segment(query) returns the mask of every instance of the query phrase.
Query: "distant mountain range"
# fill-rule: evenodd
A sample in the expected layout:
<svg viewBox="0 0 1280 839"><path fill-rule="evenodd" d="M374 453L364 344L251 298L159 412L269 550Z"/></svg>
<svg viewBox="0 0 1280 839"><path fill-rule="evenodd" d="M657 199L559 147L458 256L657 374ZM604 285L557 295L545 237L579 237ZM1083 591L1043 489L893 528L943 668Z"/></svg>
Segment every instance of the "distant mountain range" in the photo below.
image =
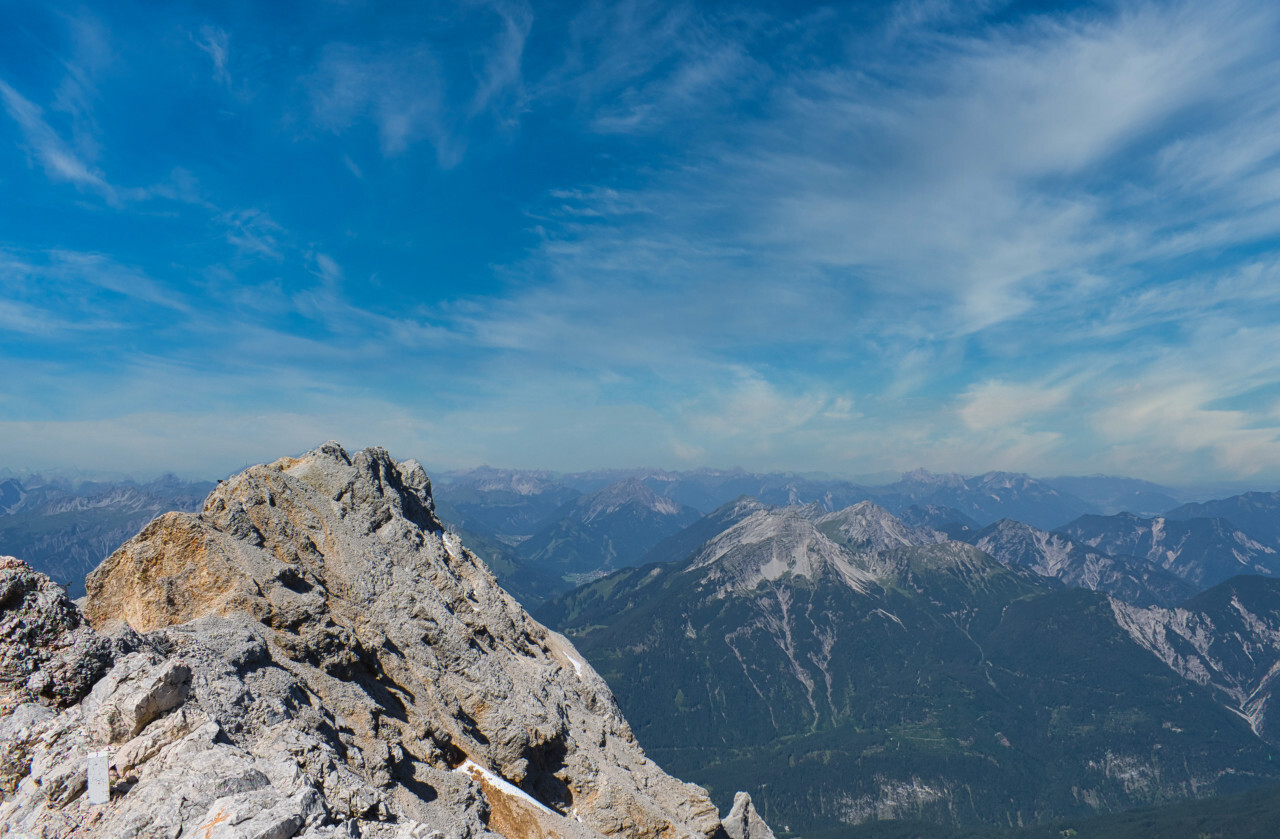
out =
<svg viewBox="0 0 1280 839"><path fill-rule="evenodd" d="M1170 488L1119 477L1037 479L1003 471L970 477L917 470L888 485L868 486L825 476L728 470L630 470L566 474L485 468L436 477L434 497L439 519L484 561L507 589L549 624L567 631L610 684L646 749L665 767L709 786L723 808L731 791L745 788L780 835L801 833L810 839L851 835L932 837L1085 816L1280 781L1280 722L1269 709L1280 662L1280 491L1192 501ZM19 555L81 595L86 572L162 511L198 509L212 483L79 483L22 476L0 479L0 554Z"/></svg>
<svg viewBox="0 0 1280 839"><path fill-rule="evenodd" d="M1280 549L1256 539L1224 518L1192 518L1180 520L1165 517L1143 518L1127 512L1110 516L1083 516L1060 530L1064 535L1110 556L1139 557L1203 590L1238 574L1260 574L1273 576L1280 572Z"/></svg>
<svg viewBox="0 0 1280 839"><path fill-rule="evenodd" d="M548 570L567 580L577 581L633 564L661 539L675 534L703 516L698 510L657 494L639 479L631 478L610 485L571 501L558 510L555 517L519 545L520 554L531 564Z"/></svg>
<svg viewBox="0 0 1280 839"><path fill-rule="evenodd" d="M971 477L915 470L888 485L870 486L820 475L701 469L681 472L646 469L571 473L483 468L441 475L437 480L437 504L441 517L484 557L505 585L524 602L534 606L592 576L632 564L680 559L708 538L721 519L698 524L699 515L713 513L740 497L768 506L816 505L828 513L870 500L913 527L931 529L962 540L1007 518L1046 531L1071 526L1060 535L1127 567L1139 558L1191 583L1197 591L1250 564L1265 574L1270 568L1268 549L1280 549L1280 493L1251 493L1217 501L1186 503L1177 490L1134 479L1101 476L1037 479L1017 473L993 472ZM165 479L148 483L85 483L21 476L0 479L0 549L26 556L80 593L84 573L159 511L193 509L212 484ZM1197 536L1179 550L1181 566L1194 567L1220 555L1217 539L1237 530L1263 549L1236 545L1244 558L1239 569L1221 563L1198 578L1141 548L1135 536L1127 548L1119 532L1133 528L1140 519L1152 520L1166 508L1168 521L1218 517L1233 525L1222 533ZM1143 605L1173 605L1185 590L1171 587L1143 566L1103 573L1099 558L1093 570L1066 584L1083 583ZM1014 555L1012 544L1003 544L1001 560L1031 566L1047 559ZM602 516L610 497L629 499ZM1129 573L1136 575L1141 585L1119 583ZM1122 511L1133 515L1125 519L1112 518Z"/></svg>
<svg viewBox="0 0 1280 839"><path fill-rule="evenodd" d="M156 516L167 511L196 511L215 482L185 482L170 475L148 483L71 482L59 479L46 479L37 475L0 480L0 553L19 557L66 586L71 597L83 596L85 576L116 548L137 533Z"/></svg>
<svg viewBox="0 0 1280 839"><path fill-rule="evenodd" d="M882 819L917 819L954 825L1027 823L1239 789L1280 777L1280 756L1262 718L1249 716L1247 692L1265 707L1267 661L1255 649L1270 644L1280 585L1256 590L1247 616L1232 621L1231 597L1216 590L1174 612L1125 606L1097 592L1063 588L1064 576L1126 569L1043 531L1022 531L1021 539L1044 539L1055 562L1034 567L1002 563L981 549L898 519L869 501L830 513L818 506L755 509L741 501L717 513L729 525L680 561L622 570L544 604L536 616L566 632L611 685L642 742L659 763L708 786L715 797L746 788L771 824L805 836ZM1198 620L1195 644L1214 637L1197 660L1210 676L1194 679L1193 650L1150 638L1164 625L1163 640ZM1159 652L1170 645L1181 652L1176 662ZM1177 587L1181 581L1163 575L1161 585Z"/></svg>
<svg viewBox="0 0 1280 839"><path fill-rule="evenodd" d="M591 575L640 562L676 559L701 543L694 531L661 548L660 544L697 519L691 511L707 515L742 496L771 507L815 504L829 512L870 500L913 526L930 528L956 538L1008 518L1046 531L1061 527L1087 515L1105 516L1119 512L1156 513L1181 502L1177 491L1141 480L1100 476L1041 480L1019 473L993 472L970 477L917 470L890 484L872 487L830 477L789 473L752 473L742 470L612 470L566 474L486 468L441 475L438 490L441 517L478 542L487 542L495 563L514 570L503 578L533 603L565 590ZM623 495L632 500L630 511L586 518L595 501L578 502L584 498L604 498ZM1150 602L1173 603L1173 591ZM659 509L662 499L676 506Z"/></svg>

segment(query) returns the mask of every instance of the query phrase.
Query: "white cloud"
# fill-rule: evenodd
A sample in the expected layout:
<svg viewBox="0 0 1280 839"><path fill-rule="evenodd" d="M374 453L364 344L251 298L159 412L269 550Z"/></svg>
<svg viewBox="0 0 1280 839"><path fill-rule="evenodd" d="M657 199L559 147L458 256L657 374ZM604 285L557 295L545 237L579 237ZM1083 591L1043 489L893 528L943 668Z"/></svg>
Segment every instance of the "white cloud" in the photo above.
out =
<svg viewBox="0 0 1280 839"><path fill-rule="evenodd" d="M377 128L382 154L387 157L401 156L414 144L426 140L435 148L438 161L443 168L451 168L460 161L465 149L465 139L456 135L446 108L444 80L434 55L426 46L414 46L391 53L370 51L344 44L328 46L309 83L314 117L321 126L336 131L348 129L359 119L371 119Z"/></svg>
<svg viewBox="0 0 1280 839"><path fill-rule="evenodd" d="M508 119L524 102L522 63L524 45L533 24L533 13L526 3L493 3L491 9L501 21L499 34L481 51L484 56L483 68L478 75L476 89L469 108L470 115L474 116L490 108L502 100L511 100L497 106L499 119Z"/></svg>
<svg viewBox="0 0 1280 839"><path fill-rule="evenodd" d="M72 184L78 188L97 193L109 202L116 203L116 192L99 171L92 167L75 152L44 119L42 110L24 97L4 81L0 81L0 96L9 115L19 125L29 152L51 180Z"/></svg>
<svg viewBox="0 0 1280 839"><path fill-rule="evenodd" d="M967 428L973 431L986 431L1007 426L1021 425L1030 419L1042 416L1062 406L1069 396L1068 389L1062 386L1049 387L1036 383L1010 383L998 380L988 380L971 387L961 396L958 414Z"/></svg>
<svg viewBox="0 0 1280 839"><path fill-rule="evenodd" d="M777 438L795 431L833 407L838 408L833 399L821 393L784 392L753 370L740 369L724 376L724 383L682 409L682 420L688 427L704 436L718 439L733 438L745 442L747 447L771 448L779 444Z"/></svg>
<svg viewBox="0 0 1280 839"><path fill-rule="evenodd" d="M220 214L218 220L225 230L225 240L243 254L260 256L278 262L284 259L284 253L280 238L286 232L269 214L256 208L248 208Z"/></svg>
<svg viewBox="0 0 1280 839"><path fill-rule="evenodd" d="M209 25L202 25L200 29L198 41L193 38L197 47L207 55L213 64L214 74L214 79L221 84L230 86L231 78L228 65L230 41L229 34L223 29Z"/></svg>
<svg viewBox="0 0 1280 839"><path fill-rule="evenodd" d="M1109 404L1094 415L1095 428L1116 448L1116 455L1148 471L1159 470L1169 477L1186 476L1188 469L1202 470L1207 467L1222 475L1243 476L1280 471L1280 429L1273 420L1262 427L1257 424L1259 417L1244 411L1211 408L1217 394L1205 383L1195 380L1134 385L1110 394Z"/></svg>

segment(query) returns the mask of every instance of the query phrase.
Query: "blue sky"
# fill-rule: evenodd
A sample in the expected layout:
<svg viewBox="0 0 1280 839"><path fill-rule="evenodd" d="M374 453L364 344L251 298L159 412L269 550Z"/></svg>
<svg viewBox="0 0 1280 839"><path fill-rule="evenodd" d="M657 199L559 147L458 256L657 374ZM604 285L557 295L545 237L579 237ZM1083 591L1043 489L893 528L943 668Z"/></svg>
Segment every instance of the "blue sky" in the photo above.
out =
<svg viewBox="0 0 1280 839"><path fill-rule="evenodd" d="M572 470L602 466L734 466L856 474L911 469L1126 474L1168 482L1280 477L1280 7L1266 2L1176 3L912 2L839 4L521 3L55 3L6 0L0 17L0 466L216 475L336 438L351 446L379 444L440 469L487 464Z"/></svg>

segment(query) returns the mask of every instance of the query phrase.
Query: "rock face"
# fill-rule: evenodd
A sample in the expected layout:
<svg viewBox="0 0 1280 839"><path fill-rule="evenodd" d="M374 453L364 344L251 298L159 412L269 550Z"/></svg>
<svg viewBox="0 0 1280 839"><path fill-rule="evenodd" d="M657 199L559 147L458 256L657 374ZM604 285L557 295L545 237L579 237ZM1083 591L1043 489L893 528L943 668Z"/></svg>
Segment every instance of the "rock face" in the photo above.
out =
<svg viewBox="0 0 1280 839"><path fill-rule="evenodd" d="M724 831L733 839L775 839L773 832L758 814L748 793L738 792L735 797L731 812L724 818Z"/></svg>
<svg viewBox="0 0 1280 839"><path fill-rule="evenodd" d="M1212 688L1221 702L1248 720L1255 733L1273 743L1280 742L1280 724L1276 723L1272 699L1280 688L1280 580L1242 575L1222 583L1175 608L1142 608L1112 600L1112 607L1119 622L1133 638L1186 680Z"/></svg>
<svg viewBox="0 0 1280 839"><path fill-rule="evenodd" d="M665 839L723 836L721 823L704 790L669 777L643 755L604 682L565 639L530 619L434 515L430 484L421 467L370 448L351 456L331 442L300 458L254 467L216 487L199 514L163 515L110 557L88 578L87 627L54 585L14 560L0 566L0 603L5 609L0 731L6 801L0 805L0 824L38 836L365 837L627 837ZM85 801L85 756L97 748L111 751L113 800L96 808ZM9 617L46 614L34 624Z"/></svg>
<svg viewBox="0 0 1280 839"><path fill-rule="evenodd" d="M1005 564L1027 568L1041 576L1057 579L1069 586L1106 592L1126 602L1140 605L1173 606L1195 595L1196 589L1176 576L1141 558L1109 556L1063 534L1046 531L1006 519L974 532L964 534L964 539Z"/></svg>
<svg viewBox="0 0 1280 839"><path fill-rule="evenodd" d="M1195 518L1180 520L1163 517L1147 519L1126 512L1111 516L1082 516L1058 531L1111 557L1131 556L1142 558L1179 577L1202 591L1239 574L1280 575L1280 551L1255 540L1227 520L1219 518Z"/></svg>
<svg viewBox="0 0 1280 839"><path fill-rule="evenodd" d="M61 708L79 701L111 663L111 644L93 632L61 588L13 557L0 556L0 716L9 714L19 704L36 701Z"/></svg>

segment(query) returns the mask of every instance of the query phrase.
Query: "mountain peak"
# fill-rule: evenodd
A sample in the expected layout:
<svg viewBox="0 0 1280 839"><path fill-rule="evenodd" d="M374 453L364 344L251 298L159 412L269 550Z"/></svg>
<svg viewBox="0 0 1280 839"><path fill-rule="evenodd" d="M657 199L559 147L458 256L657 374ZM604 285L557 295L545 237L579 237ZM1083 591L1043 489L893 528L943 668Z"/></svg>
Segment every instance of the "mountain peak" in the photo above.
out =
<svg viewBox="0 0 1280 839"><path fill-rule="evenodd" d="M870 501L864 501L850 507L824 515L817 519L817 525L825 533L839 543L855 551L882 551L897 547L919 546L939 542L941 537L929 531L922 531L905 524L883 508Z"/></svg>
<svg viewBox="0 0 1280 839"><path fill-rule="evenodd" d="M45 756L25 763L0 810L0 821L19 831L44 836L51 819L84 821L89 806L74 788L48 808L53 781L83 768L85 743L113 747L117 769L143 778L95 810L93 836L199 833L209 824L246 822L235 835L330 835L321 825L354 821L352 833L383 835L374 823L400 824L400 835L485 835L489 830L514 839L555 834L571 839L666 836L711 837L721 826L705 791L669 777L644 757L606 685L568 640L535 622L497 584L490 571L435 518L430 480L414 461L395 462L382 448L349 453L334 442L302 455L256 466L219 484L198 514L163 514L103 562L89 577L83 637L42 652L40 633L0 633L0 662L31 661L44 669L25 681L49 694L48 680L90 671L67 657L94 655L110 668L80 704L63 711L26 707L22 730L6 728L6 747ZM20 613L52 614L45 601L57 601L66 617L46 634L57 640L77 628L81 612L46 580L15 561L0 561L0 589L17 598Z"/></svg>
<svg viewBox="0 0 1280 839"><path fill-rule="evenodd" d="M686 570L701 570L707 580L723 593L752 590L762 582L773 582L786 577L815 579L833 574L859 592L866 592L877 576L873 570L851 563L848 552L819 529L812 510L800 507L788 507L761 510L745 518L705 544Z"/></svg>
<svg viewBox="0 0 1280 839"><path fill-rule="evenodd" d="M681 511L681 506L671 499L658 495L639 478L630 477L609 485L586 497L582 502L586 509L584 520L588 522L600 516L615 512L623 507L628 505L652 511L661 515L678 515Z"/></svg>

